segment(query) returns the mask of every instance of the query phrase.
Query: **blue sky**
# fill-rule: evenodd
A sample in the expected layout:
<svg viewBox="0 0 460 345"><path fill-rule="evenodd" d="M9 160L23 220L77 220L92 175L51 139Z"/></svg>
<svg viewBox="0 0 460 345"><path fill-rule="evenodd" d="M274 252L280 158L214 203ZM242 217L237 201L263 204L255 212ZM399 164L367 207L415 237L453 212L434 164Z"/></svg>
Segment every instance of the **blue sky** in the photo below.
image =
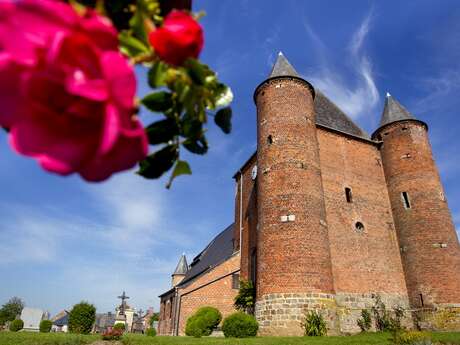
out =
<svg viewBox="0 0 460 345"><path fill-rule="evenodd" d="M62 178L43 172L34 161L13 154L7 144L7 134L0 132L0 304L15 294L23 298L28 306L46 309L54 313L82 300L93 302L100 312L112 310L118 302L116 298L124 289L131 296L130 303L137 308L158 307L158 295L170 287L170 275L183 251L190 260L206 245L211 238L233 221L234 193L233 174L256 149L256 119L252 96L253 90L268 74L278 51L282 50L300 74L324 92L369 133L375 130L382 111L385 92L389 92L420 119L429 124L432 145L455 222L460 230L459 144L460 74L460 7L457 0L378 1L234 0L196 0L194 6L208 13L202 21L206 34L206 44L202 57L233 90L235 95L233 133L227 137L211 124L209 133L211 149L205 157L189 155L193 176L177 178L171 190L164 189L165 181L146 181L130 172L119 174L101 184L87 184L77 177ZM138 71L140 94L147 92L142 71ZM144 121L154 120L158 115L143 114Z"/></svg>

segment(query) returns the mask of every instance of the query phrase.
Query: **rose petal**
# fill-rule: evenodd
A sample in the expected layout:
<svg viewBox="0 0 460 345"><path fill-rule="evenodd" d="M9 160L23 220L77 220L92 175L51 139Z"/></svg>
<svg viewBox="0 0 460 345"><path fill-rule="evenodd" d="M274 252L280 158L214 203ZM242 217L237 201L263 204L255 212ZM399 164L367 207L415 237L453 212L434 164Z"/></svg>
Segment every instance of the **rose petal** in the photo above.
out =
<svg viewBox="0 0 460 345"><path fill-rule="evenodd" d="M17 122L11 129L10 134L10 145L19 153L37 158L43 164L46 169L59 173L63 173L67 174L78 169L91 156L91 152L97 144L97 135L93 134L98 131L94 124L81 121L69 121L68 117L57 114L50 113L49 109L45 109L36 105L28 108L29 114L21 116L21 121Z"/></svg>
<svg viewBox="0 0 460 345"><path fill-rule="evenodd" d="M124 56L117 52L105 52L102 57L101 62L104 76L110 88L112 99L123 107L128 109L132 109L134 105L134 99L136 92L136 80L133 68L128 62Z"/></svg>
<svg viewBox="0 0 460 345"><path fill-rule="evenodd" d="M17 108L21 100L20 93L21 95L19 84L20 76L22 69L21 67L12 61L11 56L7 53L0 53L0 126L9 127L13 125L17 112Z"/></svg>
<svg viewBox="0 0 460 345"><path fill-rule="evenodd" d="M119 134L120 128L120 123L119 114L117 110L113 105L109 104L106 108L105 119L100 147L99 152L103 155L109 152L112 148L116 141Z"/></svg>
<svg viewBox="0 0 460 345"><path fill-rule="evenodd" d="M133 129L129 130L122 130L115 145L114 146L111 151L106 154L95 157L92 161L79 171L80 175L87 181L96 182L102 181L108 178L113 173L129 169L135 166L137 162L145 158L148 152L148 143L146 135L141 123L137 120L133 120Z"/></svg>

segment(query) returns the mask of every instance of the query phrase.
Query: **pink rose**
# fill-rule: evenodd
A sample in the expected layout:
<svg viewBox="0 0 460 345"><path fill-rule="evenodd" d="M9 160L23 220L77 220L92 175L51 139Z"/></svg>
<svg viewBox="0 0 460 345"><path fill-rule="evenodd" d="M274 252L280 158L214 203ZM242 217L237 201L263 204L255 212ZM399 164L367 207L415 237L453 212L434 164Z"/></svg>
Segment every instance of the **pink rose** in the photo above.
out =
<svg viewBox="0 0 460 345"><path fill-rule="evenodd" d="M148 143L144 128L134 114L134 100L136 89L136 81L132 66L118 51L117 32L108 20L91 10L81 17L69 4L52 0L0 0L0 126L10 129L10 144L19 153L35 158L44 169L64 176L76 172L89 181L102 181L113 173L130 168L147 155Z"/></svg>

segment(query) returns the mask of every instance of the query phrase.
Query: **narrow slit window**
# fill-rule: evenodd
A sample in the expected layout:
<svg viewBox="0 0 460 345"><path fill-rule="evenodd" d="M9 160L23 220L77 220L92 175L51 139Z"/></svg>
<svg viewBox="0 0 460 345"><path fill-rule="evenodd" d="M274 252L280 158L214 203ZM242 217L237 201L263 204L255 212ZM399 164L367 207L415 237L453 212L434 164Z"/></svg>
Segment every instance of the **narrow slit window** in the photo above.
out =
<svg viewBox="0 0 460 345"><path fill-rule="evenodd" d="M422 294L419 295L420 297L421 306L424 307L424 303L423 296Z"/></svg>
<svg viewBox="0 0 460 345"><path fill-rule="evenodd" d="M235 289L239 289L240 281L240 275L238 273L234 273L232 276L232 288Z"/></svg>
<svg viewBox="0 0 460 345"><path fill-rule="evenodd" d="M267 138L267 143L271 145L273 143L273 139L272 135L269 135Z"/></svg>
<svg viewBox="0 0 460 345"><path fill-rule="evenodd" d="M408 193L406 192L402 192L402 196L403 204L405 208L406 209L410 209L411 207L411 205Z"/></svg>
<svg viewBox="0 0 460 345"><path fill-rule="evenodd" d="M351 188L346 187L345 190L346 201L349 203L352 203L353 201L352 192Z"/></svg>

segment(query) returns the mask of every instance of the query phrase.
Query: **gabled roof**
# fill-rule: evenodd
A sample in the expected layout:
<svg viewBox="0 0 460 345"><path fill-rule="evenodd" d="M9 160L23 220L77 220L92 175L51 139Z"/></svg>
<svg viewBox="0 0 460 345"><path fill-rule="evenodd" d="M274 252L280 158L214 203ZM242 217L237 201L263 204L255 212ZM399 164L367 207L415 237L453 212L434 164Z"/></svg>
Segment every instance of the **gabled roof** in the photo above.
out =
<svg viewBox="0 0 460 345"><path fill-rule="evenodd" d="M182 254L182 255L179 261L173 274L174 275L184 275L186 274L188 270L188 266L185 254Z"/></svg>
<svg viewBox="0 0 460 345"><path fill-rule="evenodd" d="M316 89L316 96L314 102L316 117L316 124L350 135L370 140L369 135L357 125L334 103L321 92Z"/></svg>
<svg viewBox="0 0 460 345"><path fill-rule="evenodd" d="M387 93L386 97L385 104L381 119L380 126L381 127L394 122L406 120L417 120L414 116L393 97L388 93Z"/></svg>
<svg viewBox="0 0 460 345"><path fill-rule="evenodd" d="M203 251L194 258L187 273L184 278L178 286L181 286L189 282L205 272L209 269L214 267L231 257L233 253L233 234L234 224L232 224L216 236L207 246Z"/></svg>
<svg viewBox="0 0 460 345"><path fill-rule="evenodd" d="M67 312L66 314L53 322L53 326L54 325L61 327L67 325L68 325L69 315Z"/></svg>

